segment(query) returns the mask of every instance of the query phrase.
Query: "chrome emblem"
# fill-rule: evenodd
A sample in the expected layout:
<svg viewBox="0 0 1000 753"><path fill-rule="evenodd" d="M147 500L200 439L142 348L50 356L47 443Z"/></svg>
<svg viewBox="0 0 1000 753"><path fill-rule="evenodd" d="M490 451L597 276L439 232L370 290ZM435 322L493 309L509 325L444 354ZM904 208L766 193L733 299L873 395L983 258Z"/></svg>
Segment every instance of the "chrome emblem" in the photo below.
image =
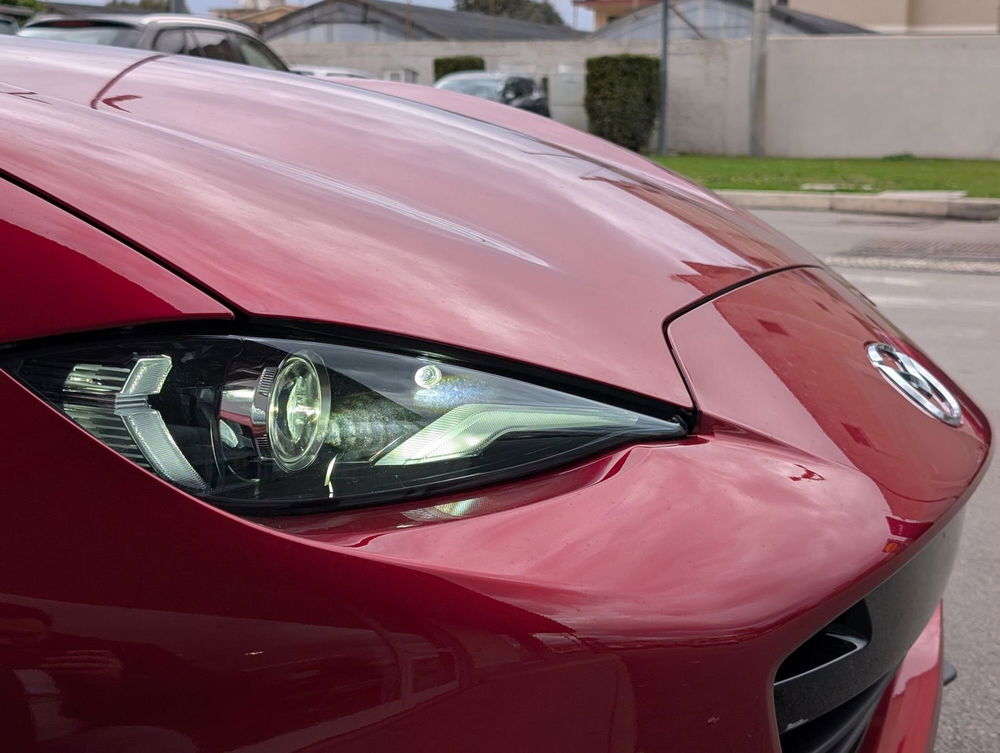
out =
<svg viewBox="0 0 1000 753"><path fill-rule="evenodd" d="M925 368L912 358L894 347L884 343L872 343L867 346L868 357L887 381L912 402L928 414L951 426L959 426L962 422L962 414L960 405L952 393Z"/></svg>

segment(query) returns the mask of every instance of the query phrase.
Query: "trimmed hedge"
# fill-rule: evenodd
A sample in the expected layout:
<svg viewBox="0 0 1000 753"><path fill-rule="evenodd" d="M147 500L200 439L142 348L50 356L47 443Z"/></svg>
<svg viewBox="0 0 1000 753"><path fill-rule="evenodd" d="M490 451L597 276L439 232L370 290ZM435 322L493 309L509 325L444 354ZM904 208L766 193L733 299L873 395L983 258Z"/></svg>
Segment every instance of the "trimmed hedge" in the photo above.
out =
<svg viewBox="0 0 1000 753"><path fill-rule="evenodd" d="M436 81L446 75L457 72L468 71L485 70L485 63L483 58L476 56L452 56L448 57L435 58L433 63L435 80Z"/></svg>
<svg viewBox="0 0 1000 753"><path fill-rule="evenodd" d="M654 57L635 55L617 55L589 58L586 62L586 82L585 107L589 122L590 132L636 152L648 144L657 113L659 92L659 59Z"/></svg>

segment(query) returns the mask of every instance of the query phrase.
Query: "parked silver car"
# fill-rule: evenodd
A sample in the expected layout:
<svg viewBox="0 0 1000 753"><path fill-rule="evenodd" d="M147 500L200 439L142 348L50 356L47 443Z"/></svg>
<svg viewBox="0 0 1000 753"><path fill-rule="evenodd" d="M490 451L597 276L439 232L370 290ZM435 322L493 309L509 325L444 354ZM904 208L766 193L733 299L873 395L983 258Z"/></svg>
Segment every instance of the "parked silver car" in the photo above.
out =
<svg viewBox="0 0 1000 753"><path fill-rule="evenodd" d="M478 71L456 72L445 76L434 84L435 88L447 90L492 100L549 117L550 115L547 96L535 79L524 75Z"/></svg>
<svg viewBox="0 0 1000 753"><path fill-rule="evenodd" d="M29 22L17 33L22 36L143 49L175 54L183 54L249 65L273 70L288 71L287 65L251 30L241 23L182 14L110 14L67 17L46 16Z"/></svg>
<svg viewBox="0 0 1000 753"><path fill-rule="evenodd" d="M0 12L0 34L12 35L17 33L18 29L18 24L16 19L4 15Z"/></svg>

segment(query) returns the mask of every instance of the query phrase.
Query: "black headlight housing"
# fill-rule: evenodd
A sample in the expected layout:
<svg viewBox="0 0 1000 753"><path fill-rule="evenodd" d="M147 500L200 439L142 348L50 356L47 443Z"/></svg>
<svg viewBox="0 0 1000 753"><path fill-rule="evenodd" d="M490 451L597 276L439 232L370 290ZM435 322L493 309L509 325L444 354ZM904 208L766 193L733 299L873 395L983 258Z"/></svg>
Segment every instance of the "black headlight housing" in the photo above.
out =
<svg viewBox="0 0 1000 753"><path fill-rule="evenodd" d="M238 514L265 515L314 512L411 499L503 482L549 470L626 443L679 439L690 425L681 411L662 405L659 417L519 378L467 366L454 357L430 355L431 348L374 348L330 339L305 339L299 331L264 337L228 334L195 334L188 336L125 335L88 344L20 350L0 360L3 367L105 445L189 493Z"/></svg>

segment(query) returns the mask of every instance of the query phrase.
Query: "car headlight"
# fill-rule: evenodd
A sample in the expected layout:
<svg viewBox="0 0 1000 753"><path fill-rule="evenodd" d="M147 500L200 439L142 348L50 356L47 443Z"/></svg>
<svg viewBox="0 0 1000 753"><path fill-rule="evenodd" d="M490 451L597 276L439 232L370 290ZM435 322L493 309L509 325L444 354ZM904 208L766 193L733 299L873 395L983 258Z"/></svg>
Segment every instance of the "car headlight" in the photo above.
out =
<svg viewBox="0 0 1000 753"><path fill-rule="evenodd" d="M520 380L468 368L440 360L343 345L280 339L211 335L172 340L138 338L129 342L23 354L3 366L80 426L115 451L189 492L236 512L262 514L313 511L395 500L498 482L543 471L628 442L679 438L687 432L682 418L658 418Z"/></svg>

